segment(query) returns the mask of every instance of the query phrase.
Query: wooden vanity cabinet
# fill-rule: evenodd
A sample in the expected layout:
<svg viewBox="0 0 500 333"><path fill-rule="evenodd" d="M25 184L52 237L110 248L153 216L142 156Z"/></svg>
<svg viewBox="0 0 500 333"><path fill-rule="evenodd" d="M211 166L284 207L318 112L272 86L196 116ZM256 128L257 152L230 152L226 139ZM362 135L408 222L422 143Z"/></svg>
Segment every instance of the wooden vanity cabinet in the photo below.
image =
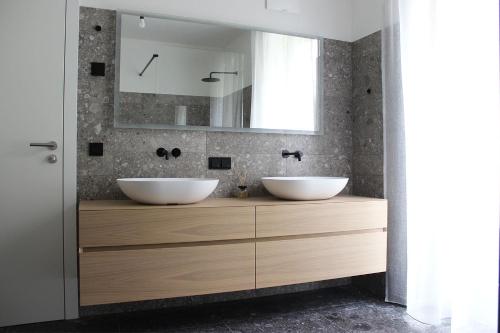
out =
<svg viewBox="0 0 500 333"><path fill-rule="evenodd" d="M118 209L91 211L80 211L80 217L81 221L79 231L80 239L79 243L82 248L91 247L138 245L229 240L255 238L255 207L202 207L200 208L156 209Z"/></svg>
<svg viewBox="0 0 500 333"><path fill-rule="evenodd" d="M190 205L174 206L146 206L127 201L81 201L79 212L80 305L93 305L198 295L270 287L381 272L385 271L386 255L387 204L386 200L348 196L338 196L326 201L284 201L272 198L236 199L213 199Z"/></svg>
<svg viewBox="0 0 500 333"><path fill-rule="evenodd" d="M386 232L368 232L366 233L357 233L332 236L325 236L267 241L257 241L256 248L256 288L262 288L325 280L381 272L386 271Z"/></svg>
<svg viewBox="0 0 500 333"><path fill-rule="evenodd" d="M255 243L239 243L234 244L176 247L164 247L85 252L80 255L80 304L85 305L114 303L207 294L250 289L255 288Z"/></svg>
<svg viewBox="0 0 500 333"><path fill-rule="evenodd" d="M385 228L387 224L387 211L386 202L382 200L374 201L334 202L326 202L320 201L313 203L308 203L292 205L268 205L256 207L256 237L261 238L338 232Z"/></svg>

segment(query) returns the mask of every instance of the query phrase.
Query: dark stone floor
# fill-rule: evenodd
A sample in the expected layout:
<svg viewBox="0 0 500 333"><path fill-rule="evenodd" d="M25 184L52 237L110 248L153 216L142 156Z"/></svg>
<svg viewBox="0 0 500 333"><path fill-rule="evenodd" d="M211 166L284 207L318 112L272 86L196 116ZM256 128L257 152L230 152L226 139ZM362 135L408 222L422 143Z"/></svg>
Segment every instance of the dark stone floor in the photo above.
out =
<svg viewBox="0 0 500 333"><path fill-rule="evenodd" d="M188 307L164 309L87 317L74 320L49 322L0 328L0 332L177 332L181 333L190 332L347 332L386 332L390 333L421 332L448 332L450 328L438 328L422 324L414 320L405 313L405 308L387 303L368 295L363 294L351 287L338 287L285 295L271 296L254 299L200 305Z"/></svg>

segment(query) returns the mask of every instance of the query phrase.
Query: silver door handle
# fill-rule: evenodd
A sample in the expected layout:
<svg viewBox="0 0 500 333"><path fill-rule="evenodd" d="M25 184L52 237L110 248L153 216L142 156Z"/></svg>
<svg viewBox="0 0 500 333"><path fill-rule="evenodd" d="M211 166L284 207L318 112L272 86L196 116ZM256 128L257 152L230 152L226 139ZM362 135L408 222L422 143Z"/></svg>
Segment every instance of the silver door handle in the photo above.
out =
<svg viewBox="0 0 500 333"><path fill-rule="evenodd" d="M56 150L58 146L56 142L54 141L49 141L51 142L43 143L30 143L29 146L32 147L46 147L50 149L51 150Z"/></svg>

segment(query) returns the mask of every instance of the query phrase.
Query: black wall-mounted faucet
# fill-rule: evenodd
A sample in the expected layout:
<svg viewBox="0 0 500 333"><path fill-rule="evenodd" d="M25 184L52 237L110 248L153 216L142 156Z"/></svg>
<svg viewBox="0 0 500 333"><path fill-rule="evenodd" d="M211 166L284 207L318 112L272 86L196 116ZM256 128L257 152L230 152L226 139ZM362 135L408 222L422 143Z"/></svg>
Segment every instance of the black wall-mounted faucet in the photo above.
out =
<svg viewBox="0 0 500 333"><path fill-rule="evenodd" d="M170 159L169 158L169 153L166 149L162 148L158 148L156 152L157 156L161 157L165 157L166 160Z"/></svg>
<svg viewBox="0 0 500 333"><path fill-rule="evenodd" d="M166 160L170 159L169 158L169 153L166 149L162 148L158 148L156 152L157 156L161 157L165 157ZM175 148L171 150L171 155L176 159L181 155L181 151L179 148Z"/></svg>
<svg viewBox="0 0 500 333"><path fill-rule="evenodd" d="M288 158L289 156L293 156L299 160L300 162L303 155L304 154L300 151L290 152L287 150L282 150L282 157L284 158Z"/></svg>

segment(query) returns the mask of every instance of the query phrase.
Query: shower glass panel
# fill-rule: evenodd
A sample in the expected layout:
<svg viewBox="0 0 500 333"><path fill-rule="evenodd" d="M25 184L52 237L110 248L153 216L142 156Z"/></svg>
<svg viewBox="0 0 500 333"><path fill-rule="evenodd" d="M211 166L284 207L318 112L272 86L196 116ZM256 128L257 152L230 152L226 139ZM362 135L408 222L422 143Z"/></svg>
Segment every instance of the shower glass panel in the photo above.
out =
<svg viewBox="0 0 500 333"><path fill-rule="evenodd" d="M118 15L117 26L118 42L117 49L115 91L115 127L128 128L163 128L255 132L275 132L313 134L320 133L320 112L321 100L318 77L321 70L320 56L321 40L233 27L224 25L145 16L144 24L140 24L140 16L122 13Z"/></svg>

